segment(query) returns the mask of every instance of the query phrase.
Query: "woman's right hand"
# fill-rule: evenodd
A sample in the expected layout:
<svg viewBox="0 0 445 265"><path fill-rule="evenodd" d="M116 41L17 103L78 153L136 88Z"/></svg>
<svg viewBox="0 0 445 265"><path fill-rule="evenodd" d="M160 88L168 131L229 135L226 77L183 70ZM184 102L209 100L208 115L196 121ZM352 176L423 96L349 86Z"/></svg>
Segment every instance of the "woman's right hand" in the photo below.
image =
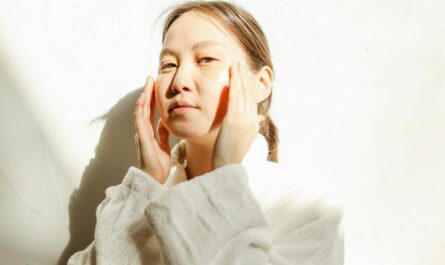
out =
<svg viewBox="0 0 445 265"><path fill-rule="evenodd" d="M136 103L134 114L134 119L136 130L135 138L139 164L139 168L151 176L160 183L164 184L167 178L170 165L170 148L168 139L169 137L169 132L160 119L157 125L158 139L155 138L154 129L155 102L154 89L155 85L153 77L148 76L145 86Z"/></svg>

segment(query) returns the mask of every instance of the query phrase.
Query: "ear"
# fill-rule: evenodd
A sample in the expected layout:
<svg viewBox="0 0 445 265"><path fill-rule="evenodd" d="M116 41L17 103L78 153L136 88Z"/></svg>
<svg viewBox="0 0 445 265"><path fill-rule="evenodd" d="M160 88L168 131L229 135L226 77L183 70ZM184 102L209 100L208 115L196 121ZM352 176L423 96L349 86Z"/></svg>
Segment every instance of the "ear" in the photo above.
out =
<svg viewBox="0 0 445 265"><path fill-rule="evenodd" d="M269 66L263 66L255 75L257 82L256 81L257 86L256 91L256 102L258 103L269 97L272 91L273 73L273 72Z"/></svg>

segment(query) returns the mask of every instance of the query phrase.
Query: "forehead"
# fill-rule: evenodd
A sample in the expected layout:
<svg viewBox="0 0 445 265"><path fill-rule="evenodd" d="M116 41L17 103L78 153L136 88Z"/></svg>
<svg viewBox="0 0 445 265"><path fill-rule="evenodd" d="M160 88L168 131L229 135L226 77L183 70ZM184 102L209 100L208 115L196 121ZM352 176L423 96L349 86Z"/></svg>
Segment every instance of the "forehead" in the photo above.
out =
<svg viewBox="0 0 445 265"><path fill-rule="evenodd" d="M224 48L235 51L241 51L241 47L238 43L224 27L216 20L206 15L196 12L190 11L185 13L173 22L165 36L163 47L176 50L191 49L196 44L200 42L220 43Z"/></svg>

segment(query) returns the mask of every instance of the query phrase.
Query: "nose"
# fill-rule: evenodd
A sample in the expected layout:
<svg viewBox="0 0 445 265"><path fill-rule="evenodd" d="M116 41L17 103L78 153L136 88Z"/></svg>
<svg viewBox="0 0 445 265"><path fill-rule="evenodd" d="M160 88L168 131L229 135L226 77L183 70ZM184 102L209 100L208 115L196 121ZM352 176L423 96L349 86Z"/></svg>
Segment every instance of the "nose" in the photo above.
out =
<svg viewBox="0 0 445 265"><path fill-rule="evenodd" d="M192 66L188 66L187 64L183 64L179 66L178 66L171 85L171 89L172 93L176 94L184 92L191 91L193 88L192 70Z"/></svg>

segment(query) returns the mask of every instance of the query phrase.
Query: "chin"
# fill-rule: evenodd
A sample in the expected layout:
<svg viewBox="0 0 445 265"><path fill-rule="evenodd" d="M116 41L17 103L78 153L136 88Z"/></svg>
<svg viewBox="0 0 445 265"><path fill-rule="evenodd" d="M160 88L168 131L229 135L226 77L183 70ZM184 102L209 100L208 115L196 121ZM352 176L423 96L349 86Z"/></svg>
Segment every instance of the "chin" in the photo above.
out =
<svg viewBox="0 0 445 265"><path fill-rule="evenodd" d="M191 138L202 137L206 136L209 132L209 130L204 128L200 128L200 126L195 126L188 124L176 125L172 125L170 124L167 128L172 135L178 138L184 139Z"/></svg>
<svg viewBox="0 0 445 265"><path fill-rule="evenodd" d="M215 134L216 133L217 135L217 131L216 128L210 128L210 126L205 126L193 125L189 123L186 124L176 125L169 124L167 127L170 133L175 137L181 139L190 140L203 139L208 138Z"/></svg>

